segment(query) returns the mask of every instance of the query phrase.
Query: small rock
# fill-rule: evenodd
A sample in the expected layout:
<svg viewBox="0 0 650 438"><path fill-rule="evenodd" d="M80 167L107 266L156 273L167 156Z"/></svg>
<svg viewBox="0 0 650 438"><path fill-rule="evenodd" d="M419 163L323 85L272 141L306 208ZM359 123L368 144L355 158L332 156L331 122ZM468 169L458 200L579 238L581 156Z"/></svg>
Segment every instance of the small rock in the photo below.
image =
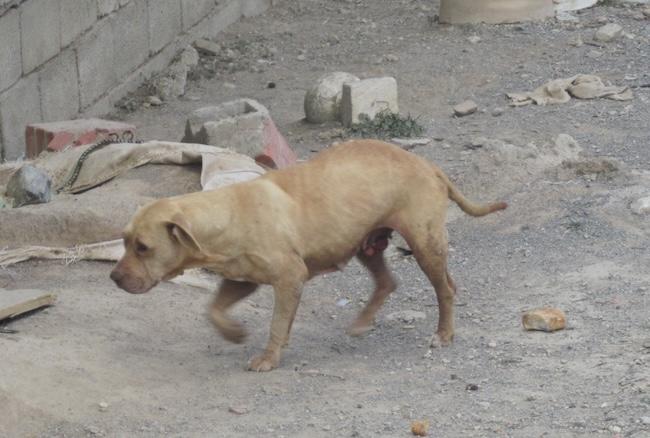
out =
<svg viewBox="0 0 650 438"><path fill-rule="evenodd" d="M413 435L418 436L427 436L428 433L429 423L428 421L421 421L417 420L411 422L411 431Z"/></svg>
<svg viewBox="0 0 650 438"><path fill-rule="evenodd" d="M641 423L645 425L650 425L650 416L644 416L640 418Z"/></svg>
<svg viewBox="0 0 650 438"><path fill-rule="evenodd" d="M267 88L272 89L276 88L276 83L271 81L267 83Z"/></svg>
<svg viewBox="0 0 650 438"><path fill-rule="evenodd" d="M107 402L103 401L98 403L99 410L103 412L107 410L109 406Z"/></svg>
<svg viewBox="0 0 650 438"><path fill-rule="evenodd" d="M392 138L390 141L400 146L406 150L412 149L414 147L420 145L425 145L430 143L432 139L426 138Z"/></svg>
<svg viewBox="0 0 650 438"><path fill-rule="evenodd" d="M323 427L322 425L322 430L325 431L329 431L331 430L331 426L329 425L324 425Z"/></svg>
<svg viewBox="0 0 650 438"><path fill-rule="evenodd" d="M602 42L609 42L621 36L623 32L622 26L614 23L609 23L599 28L594 35L594 40Z"/></svg>
<svg viewBox="0 0 650 438"><path fill-rule="evenodd" d="M228 408L228 412L237 415L243 415L248 413L249 411L246 407L240 406L232 406Z"/></svg>
<svg viewBox="0 0 650 438"><path fill-rule="evenodd" d="M459 117L466 116L472 114L477 111L478 107L476 103L470 100L467 100L453 107L454 112L455 116Z"/></svg>
<svg viewBox="0 0 650 438"><path fill-rule="evenodd" d="M406 310L404 311L399 311L391 313L385 318L390 321L400 321L407 324L410 324L417 320L426 318L426 314L424 312L411 310Z"/></svg>
<svg viewBox="0 0 650 438"><path fill-rule="evenodd" d="M146 98L146 102L150 104L152 106L159 106L163 104L162 100L159 97L155 96L151 95L153 96L149 96Z"/></svg>
<svg viewBox="0 0 650 438"><path fill-rule="evenodd" d="M193 44L196 49L200 52L211 56L215 56L219 54L222 50L222 48L219 44L209 40L205 39L197 39Z"/></svg>
<svg viewBox="0 0 650 438"><path fill-rule="evenodd" d="M493 109L491 113L493 117L498 117L504 114L504 109L500 107L497 107Z"/></svg>
<svg viewBox="0 0 650 438"><path fill-rule="evenodd" d="M580 47L584 45L584 43L581 36L577 34L576 38L569 42L570 45L576 47Z"/></svg>
<svg viewBox="0 0 650 438"><path fill-rule="evenodd" d="M299 61L304 61L306 60L306 56L303 54L301 54L296 57L296 59Z"/></svg>
<svg viewBox="0 0 650 438"><path fill-rule="evenodd" d="M384 56L384 60L388 62L397 62L399 61L399 57L396 55L393 54L389 54Z"/></svg>
<svg viewBox="0 0 650 438"><path fill-rule="evenodd" d="M537 309L526 312L522 317L522 321L523 325L526 330L533 330L550 332L558 330L564 329L566 325L566 316L561 310L554 308L540 308L542 309Z"/></svg>
<svg viewBox="0 0 650 438"><path fill-rule="evenodd" d="M488 343L488 347L492 348L496 348L497 347L497 343L495 341L491 341Z"/></svg>
<svg viewBox="0 0 650 438"><path fill-rule="evenodd" d="M479 36L475 35L474 35L467 38L468 42L472 43L470 44L475 44L481 41L481 39Z"/></svg>
<svg viewBox="0 0 650 438"><path fill-rule="evenodd" d="M467 384L465 389L468 391L477 391L479 388L478 384L470 383L468 384Z"/></svg>
<svg viewBox="0 0 650 438"><path fill-rule="evenodd" d="M13 174L6 187L6 196L13 198L13 207L17 208L25 205L45 203L51 201L51 178L43 171L31 165L23 165L20 169Z"/></svg>
<svg viewBox="0 0 650 438"><path fill-rule="evenodd" d="M650 213L650 197L645 197L637 200L633 202L630 206L631 211L634 213L641 216L646 215Z"/></svg>
<svg viewBox="0 0 650 438"><path fill-rule="evenodd" d="M343 307L349 304L350 300L346 298L342 298L336 301L336 306L341 307Z"/></svg>
<svg viewBox="0 0 650 438"><path fill-rule="evenodd" d="M612 425L608 427L608 430L613 433L619 433L623 430L618 426L614 425Z"/></svg>

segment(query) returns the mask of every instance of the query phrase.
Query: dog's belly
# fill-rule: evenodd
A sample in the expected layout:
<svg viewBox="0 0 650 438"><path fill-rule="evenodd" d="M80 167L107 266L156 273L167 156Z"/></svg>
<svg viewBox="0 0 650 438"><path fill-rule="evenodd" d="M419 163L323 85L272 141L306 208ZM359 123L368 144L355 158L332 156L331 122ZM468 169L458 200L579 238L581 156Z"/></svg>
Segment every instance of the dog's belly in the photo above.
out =
<svg viewBox="0 0 650 438"><path fill-rule="evenodd" d="M379 228L370 232L360 241L356 245L339 252L323 252L322 257L315 257L304 259L309 271L311 277L322 274L342 270L354 256L360 253L370 256L383 252L387 247L393 231L391 228Z"/></svg>

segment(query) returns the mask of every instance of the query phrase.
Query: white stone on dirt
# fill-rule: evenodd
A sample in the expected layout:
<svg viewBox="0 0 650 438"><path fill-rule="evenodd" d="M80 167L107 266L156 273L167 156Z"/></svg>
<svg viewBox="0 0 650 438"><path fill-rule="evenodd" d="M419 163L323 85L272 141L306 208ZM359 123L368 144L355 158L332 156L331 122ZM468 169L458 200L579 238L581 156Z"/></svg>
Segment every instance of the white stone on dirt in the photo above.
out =
<svg viewBox="0 0 650 438"><path fill-rule="evenodd" d="M479 36L475 35L474 35L467 38L468 42L472 43L470 44L475 44L481 41L481 39Z"/></svg>
<svg viewBox="0 0 650 438"><path fill-rule="evenodd" d="M14 174L7 184L6 193L7 196L13 198L13 206L14 208L32 204L48 203L51 199L51 178L43 171L31 165L24 165Z"/></svg>
<svg viewBox="0 0 650 438"><path fill-rule="evenodd" d="M379 78L372 78L344 84L341 105L341 121L347 127L360 122L365 117L371 120L379 113L383 111L389 111L396 114L399 110L398 103L397 81L392 77L381 77Z"/></svg>
<svg viewBox="0 0 650 438"><path fill-rule="evenodd" d="M307 121L311 123L323 123L329 121L336 121L340 120L341 112L341 102L344 84L359 81L359 78L349 73L343 72L333 72L320 77L316 82L306 93L304 99L304 110Z"/></svg>
<svg viewBox="0 0 650 438"><path fill-rule="evenodd" d="M646 215L650 213L650 197L645 197L637 200L633 202L630 206L632 212L636 214L641 216Z"/></svg>
<svg viewBox="0 0 650 438"><path fill-rule="evenodd" d="M472 114L477 111L478 107L476 103L471 100L466 100L457 105L453 107L454 113L455 116L460 117L466 116Z"/></svg>
<svg viewBox="0 0 650 438"><path fill-rule="evenodd" d="M597 30L594 36L594 40L602 42L608 42L613 40L621 36L623 32L623 30L621 26L615 23L608 23Z"/></svg>

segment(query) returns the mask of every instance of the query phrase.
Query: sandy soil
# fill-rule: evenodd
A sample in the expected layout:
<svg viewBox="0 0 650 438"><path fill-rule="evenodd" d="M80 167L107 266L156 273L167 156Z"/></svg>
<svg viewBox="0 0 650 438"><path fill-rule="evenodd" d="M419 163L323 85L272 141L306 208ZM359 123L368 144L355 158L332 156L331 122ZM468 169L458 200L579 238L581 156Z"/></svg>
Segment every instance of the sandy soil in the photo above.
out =
<svg viewBox="0 0 650 438"><path fill-rule="evenodd" d="M408 437L412 420L429 420L431 437L650 437L650 239L649 216L634 215L629 207L634 200L650 194L650 88L635 88L633 101L574 101L558 106L510 108L504 98L506 92L531 90L549 79L591 72L614 84L636 86L650 84L650 24L638 8L601 6L579 13L577 23L551 21L511 25L441 26L431 19L438 2L373 0L342 1L286 0L266 15L238 23L218 40L239 52L235 60L204 63L183 98L133 112L117 111L115 116L138 124L141 138L179 140L187 113L198 107L247 96L263 102L301 158L307 158L343 135L337 125L309 126L302 121L302 95L318 76L331 71L347 71L362 77L392 75L398 79L401 111L419 117L433 142L412 151L435 161L475 200L505 199L511 205L507 211L480 219L466 218L453 206L450 211L451 272L459 285L456 340L452 346L426 354L438 314L433 291L413 259L389 248L391 265L401 285L380 314L376 329L363 338L348 338L343 332L369 294L370 280L359 264L313 280L307 288L280 369L261 375L243 371L248 358L264 347L273 299L267 287L234 311L251 332L244 346L228 344L216 334L205 313L211 292L167 283L140 297L119 291L108 279L110 263L31 262L0 269L0 288L42 288L58 294L58 305L2 325L16 333L0 333L0 436L76 437L91 436L122 437ZM546 305L560 307L568 316L568 329L551 334L523 331L520 320L523 310ZM570 166L554 160L556 136L565 133L576 139L583 151ZM628 34L611 43L592 45L593 32L605 21L618 22ZM167 174L159 169L127 175L111 184L155 184ZM454 118L450 107L470 97L481 109L470 117ZM423 311L427 317L406 322L393 316L402 310ZM527 158L500 154L504 149L529 150L533 142L536 152ZM137 201L108 204L125 208L116 217L125 218ZM145 197L175 192L169 186L165 190L141 189ZM579 35L585 44L573 45Z"/></svg>

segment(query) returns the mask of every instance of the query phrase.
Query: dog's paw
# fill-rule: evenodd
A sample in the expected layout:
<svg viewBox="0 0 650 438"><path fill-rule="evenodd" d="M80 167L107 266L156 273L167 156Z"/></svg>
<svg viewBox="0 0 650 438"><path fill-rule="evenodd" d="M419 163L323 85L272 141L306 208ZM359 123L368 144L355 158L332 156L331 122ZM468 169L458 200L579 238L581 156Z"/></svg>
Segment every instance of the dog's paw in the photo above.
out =
<svg viewBox="0 0 650 438"><path fill-rule="evenodd" d="M347 328L346 333L350 336L356 337L361 336L372 330L374 328L374 324L363 321L358 320L354 322Z"/></svg>
<svg viewBox="0 0 650 438"><path fill-rule="evenodd" d="M453 338L453 334L447 334L435 333L432 337L430 343L430 348L438 348L448 346L452 343Z"/></svg>
<svg viewBox="0 0 650 438"><path fill-rule="evenodd" d="M258 356L253 357L250 361L248 365L248 370L258 372L266 372L272 370L278 366L279 360L273 353L266 352Z"/></svg>
<svg viewBox="0 0 650 438"><path fill-rule="evenodd" d="M239 344L243 343L247 336L247 333L242 324L225 316L220 313L214 312L211 314L213 322L223 337L228 341Z"/></svg>

